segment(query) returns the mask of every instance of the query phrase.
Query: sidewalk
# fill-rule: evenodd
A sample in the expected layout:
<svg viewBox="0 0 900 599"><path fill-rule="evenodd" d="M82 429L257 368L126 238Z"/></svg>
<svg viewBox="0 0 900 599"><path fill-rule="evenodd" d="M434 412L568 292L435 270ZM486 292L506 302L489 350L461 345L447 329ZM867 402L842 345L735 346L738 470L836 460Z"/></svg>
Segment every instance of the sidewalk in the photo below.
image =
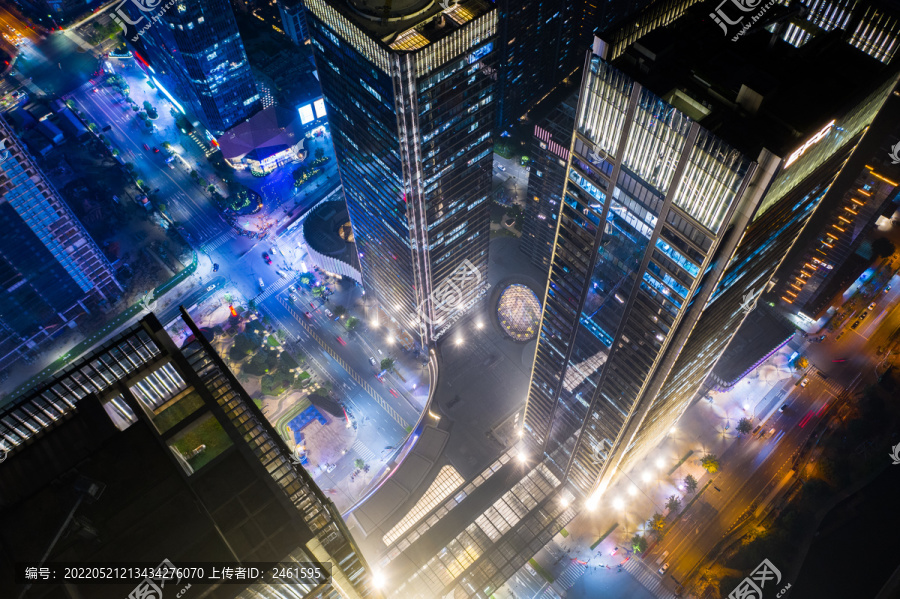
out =
<svg viewBox="0 0 900 599"><path fill-rule="evenodd" d="M656 511L671 520L665 504L669 496L680 497L682 514L691 500L712 480L700 464L700 459L709 452L720 457L740 436L735 429L740 418L751 418L754 427L776 410L783 392L790 389L802 374L788 366L789 356L806 342L796 337L727 392L711 392L712 402L702 398L689 407L677 425L655 451L622 476L604 495L595 511L583 510L572 522L535 556L536 563L554 580L552 587L562 595L585 574L601 564L611 565L613 575L618 564L632 560L631 539L635 534L646 534L647 522ZM698 481L696 493L689 493L682 482L689 473ZM581 588L605 588L603 571L594 571L599 578ZM503 588L504 594L497 597L512 597L511 584L521 584L514 576ZM573 579L570 565L580 563L583 567Z"/></svg>

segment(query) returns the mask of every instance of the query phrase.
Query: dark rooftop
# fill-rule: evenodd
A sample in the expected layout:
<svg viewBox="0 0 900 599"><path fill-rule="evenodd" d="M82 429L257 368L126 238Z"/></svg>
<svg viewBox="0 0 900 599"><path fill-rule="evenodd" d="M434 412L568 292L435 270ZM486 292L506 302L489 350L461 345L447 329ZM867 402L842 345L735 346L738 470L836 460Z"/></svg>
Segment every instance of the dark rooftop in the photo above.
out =
<svg viewBox="0 0 900 599"><path fill-rule="evenodd" d="M446 1L447 9L437 0L328 0L328 4L373 38L379 40L387 45L397 42L393 50L417 50L445 37L468 22L493 10L493 5L483 0Z"/></svg>
<svg viewBox="0 0 900 599"><path fill-rule="evenodd" d="M834 118L840 117L883 82L894 70L853 47L836 31L815 36L798 49L764 28L792 16L784 6L773 5L753 27L734 41L740 29L736 24L726 37L719 26L709 18L709 6L693 6L686 14L668 27L655 30L631 45L613 64L655 94L701 124L705 128L749 155L756 155L763 146L784 157L810 135Z"/></svg>

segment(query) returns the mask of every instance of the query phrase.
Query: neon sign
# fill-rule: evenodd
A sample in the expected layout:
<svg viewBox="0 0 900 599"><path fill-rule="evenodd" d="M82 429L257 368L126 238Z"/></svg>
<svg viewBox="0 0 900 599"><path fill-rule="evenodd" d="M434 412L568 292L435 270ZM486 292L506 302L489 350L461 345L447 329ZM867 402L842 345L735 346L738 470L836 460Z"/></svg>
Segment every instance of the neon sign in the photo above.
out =
<svg viewBox="0 0 900 599"><path fill-rule="evenodd" d="M835 124L835 120L832 120L818 132L808 140L799 148L788 157L785 163L784 168L788 167L805 153L806 150L820 141L828 134Z"/></svg>

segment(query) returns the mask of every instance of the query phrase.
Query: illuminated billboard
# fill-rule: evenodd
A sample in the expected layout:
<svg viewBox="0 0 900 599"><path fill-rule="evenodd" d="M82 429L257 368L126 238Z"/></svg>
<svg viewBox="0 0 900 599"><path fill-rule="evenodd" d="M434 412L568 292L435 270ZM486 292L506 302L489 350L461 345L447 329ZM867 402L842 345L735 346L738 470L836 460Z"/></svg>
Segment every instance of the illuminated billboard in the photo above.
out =
<svg viewBox="0 0 900 599"><path fill-rule="evenodd" d="M320 98L314 102L314 106L316 119L322 118L326 116L326 111L324 101L325 100Z"/></svg>
<svg viewBox="0 0 900 599"><path fill-rule="evenodd" d="M313 109L312 104L306 104L308 105L301 106L298 110L301 120L301 124L306 125L314 120Z"/></svg>

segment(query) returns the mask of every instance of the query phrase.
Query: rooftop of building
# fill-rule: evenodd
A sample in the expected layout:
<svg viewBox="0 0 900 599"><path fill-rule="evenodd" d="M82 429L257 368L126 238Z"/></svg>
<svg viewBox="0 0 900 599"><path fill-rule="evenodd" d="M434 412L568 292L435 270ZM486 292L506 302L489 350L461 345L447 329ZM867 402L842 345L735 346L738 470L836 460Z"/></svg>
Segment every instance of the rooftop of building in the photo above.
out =
<svg viewBox="0 0 900 599"><path fill-rule="evenodd" d="M768 356L793 336L796 328L775 309L760 301L755 309L751 311L739 328L733 339L714 367L714 375L721 381L730 386L739 380Z"/></svg>
<svg viewBox="0 0 900 599"><path fill-rule="evenodd" d="M485 0L443 0L443 4L437 0L327 0L329 4L363 31L392 50L399 51L412 51L420 49L445 37L471 21L493 10L493 5Z"/></svg>
<svg viewBox="0 0 900 599"><path fill-rule="evenodd" d="M304 141L304 135L300 116L297 111L277 106L273 106L259 112L254 116L230 129L223 135L217 139L225 159L243 159L246 155L259 161Z"/></svg>
<svg viewBox="0 0 900 599"><path fill-rule="evenodd" d="M896 71L850 45L841 31L817 34L799 48L783 41L777 32L794 14L784 7L775 3L741 36L741 23L732 26L727 36L709 16L709 7L697 5L668 27L657 29L638 40L613 62L614 66L727 142L753 157L764 147L784 157L832 119L842 116ZM748 22L757 13L748 13L743 19Z"/></svg>

